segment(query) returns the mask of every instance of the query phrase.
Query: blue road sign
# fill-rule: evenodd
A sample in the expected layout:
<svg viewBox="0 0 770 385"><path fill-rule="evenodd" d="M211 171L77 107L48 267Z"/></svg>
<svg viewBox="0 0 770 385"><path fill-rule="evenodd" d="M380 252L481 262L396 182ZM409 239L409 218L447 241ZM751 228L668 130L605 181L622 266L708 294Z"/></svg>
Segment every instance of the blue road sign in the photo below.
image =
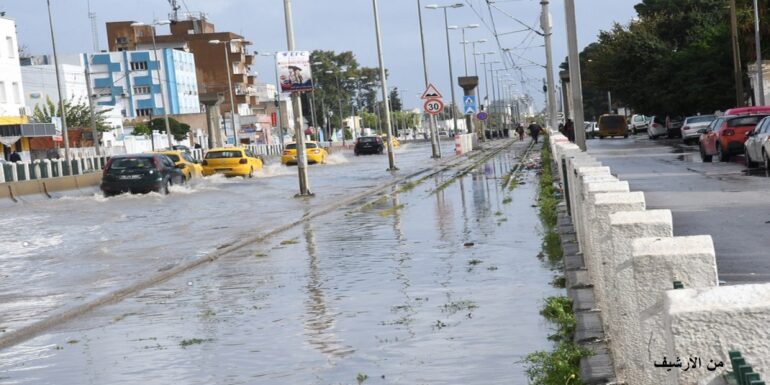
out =
<svg viewBox="0 0 770 385"><path fill-rule="evenodd" d="M476 116L478 120L483 121L487 120L488 118L488 113L483 111L479 112L478 112Z"/></svg>
<svg viewBox="0 0 770 385"><path fill-rule="evenodd" d="M476 97L472 95L465 95L467 96L463 96L464 113L467 115L472 115L477 113L478 112L478 108L476 100Z"/></svg>

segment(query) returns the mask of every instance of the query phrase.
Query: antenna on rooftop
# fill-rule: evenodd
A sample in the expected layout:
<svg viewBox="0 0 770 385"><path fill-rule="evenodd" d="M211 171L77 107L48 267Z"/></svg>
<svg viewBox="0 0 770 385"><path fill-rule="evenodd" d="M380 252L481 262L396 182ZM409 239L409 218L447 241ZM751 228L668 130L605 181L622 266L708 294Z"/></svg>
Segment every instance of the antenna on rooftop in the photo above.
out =
<svg viewBox="0 0 770 385"><path fill-rule="evenodd" d="M181 7L178 3L177 0L168 0L168 1L171 6L173 14L173 20L177 21L178 19L178 12Z"/></svg>
<svg viewBox="0 0 770 385"><path fill-rule="evenodd" d="M90 0L86 3L88 4L88 16L91 22L92 42L93 44L94 52L99 52L100 50L99 46L99 42L97 26L96 13L91 11Z"/></svg>

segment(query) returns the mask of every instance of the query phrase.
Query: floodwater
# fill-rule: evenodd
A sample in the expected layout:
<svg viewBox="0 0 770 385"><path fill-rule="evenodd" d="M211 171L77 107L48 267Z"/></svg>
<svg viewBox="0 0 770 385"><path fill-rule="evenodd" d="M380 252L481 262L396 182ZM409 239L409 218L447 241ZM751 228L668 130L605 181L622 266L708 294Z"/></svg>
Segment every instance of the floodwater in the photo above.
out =
<svg viewBox="0 0 770 385"><path fill-rule="evenodd" d="M524 170L515 189L503 189L503 177L515 164L524 147L520 142L448 185L457 168L424 180L416 186L403 186L371 198L366 206L352 205L306 222L263 243L255 244L110 305L104 306L28 341L0 351L0 384L357 384L526 384L520 360L528 353L549 348L549 328L538 314L543 298L559 292L548 285L554 274L537 259L542 235L535 209L536 175ZM386 158L335 155L335 164L311 169L311 186L318 195L310 201L291 199L297 179L291 169L274 167L271 176L252 180L211 180L165 197L152 195L103 199L93 195L30 203L10 208L21 223L40 223L32 231L1 235L3 278L0 288L0 329L10 330L179 262L206 253L249 232L265 232L309 210L394 179L385 172ZM402 176L426 166L428 146L413 144L400 149Z"/></svg>

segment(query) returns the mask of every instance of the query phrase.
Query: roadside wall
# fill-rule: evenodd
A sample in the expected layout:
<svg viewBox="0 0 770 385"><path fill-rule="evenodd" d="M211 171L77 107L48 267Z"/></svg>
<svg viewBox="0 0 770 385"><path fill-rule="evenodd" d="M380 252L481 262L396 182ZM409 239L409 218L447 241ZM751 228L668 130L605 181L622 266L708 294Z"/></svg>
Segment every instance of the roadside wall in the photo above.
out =
<svg viewBox="0 0 770 385"><path fill-rule="evenodd" d="M582 152L559 133L549 135L549 144L558 170L567 207L564 211L574 227L575 253L571 255L565 250L565 263L571 296L578 299L588 295L596 309L575 309L578 320L577 339L587 336L581 319L588 317L598 322L603 330L593 333L608 346L616 379L585 380L587 384L616 382L636 385L725 384L724 376L735 370L730 359L738 352L742 355L735 365L746 362L758 377L770 379L770 284L720 287L713 241L709 235L675 237L671 212L667 210L647 210L643 193L634 191L632 186L612 175L612 171L587 153ZM585 358L581 366L592 366L592 358ZM581 373L592 373L589 367L581 369Z"/></svg>

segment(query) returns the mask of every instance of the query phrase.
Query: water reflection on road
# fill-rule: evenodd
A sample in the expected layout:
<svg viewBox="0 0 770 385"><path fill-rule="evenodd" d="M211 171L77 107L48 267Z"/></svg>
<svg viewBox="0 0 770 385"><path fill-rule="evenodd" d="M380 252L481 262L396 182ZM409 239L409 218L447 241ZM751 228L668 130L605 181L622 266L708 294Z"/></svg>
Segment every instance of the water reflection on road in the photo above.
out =
<svg viewBox="0 0 770 385"><path fill-rule="evenodd" d="M410 189L397 187L365 207L341 211L313 220L268 242L259 244L173 279L18 346L0 352L0 383L115 384L354 384L359 374L370 377L365 383L422 384L517 384L526 382L519 360L529 352L548 347L548 331L537 312L543 298L556 292L548 284L553 274L535 258L540 249L540 224L533 207L535 174L523 174L525 184L512 190L504 189L502 179L515 164L514 158L524 147L518 144L446 186L453 173L437 175Z"/></svg>

